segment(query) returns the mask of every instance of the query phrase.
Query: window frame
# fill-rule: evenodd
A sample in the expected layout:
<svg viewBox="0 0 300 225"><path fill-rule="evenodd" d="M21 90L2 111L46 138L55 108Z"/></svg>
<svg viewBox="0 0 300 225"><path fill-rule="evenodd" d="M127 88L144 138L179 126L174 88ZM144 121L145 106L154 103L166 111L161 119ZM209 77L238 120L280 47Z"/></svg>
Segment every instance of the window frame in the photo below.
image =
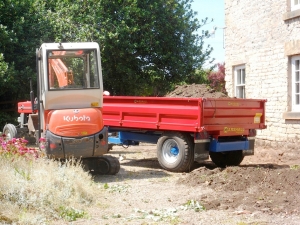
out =
<svg viewBox="0 0 300 225"><path fill-rule="evenodd" d="M246 98L246 94L245 90L246 86L246 69L245 65L234 66L234 96L238 98ZM238 80L238 71L244 71L244 80L241 76ZM237 87L242 87L243 92L241 96L237 89L239 88ZM238 85L238 82L239 80L241 81ZM241 75L242 77L242 73L240 73L240 77Z"/></svg>
<svg viewBox="0 0 300 225"><path fill-rule="evenodd" d="M296 55L291 57L291 111L294 112L300 112L300 55ZM298 95L298 105L296 102L296 95ZM298 61L298 68L296 68L296 61ZM298 85L298 90L296 90L296 82ZM296 73L298 73L298 79L296 79Z"/></svg>
<svg viewBox="0 0 300 225"><path fill-rule="evenodd" d="M291 10L292 11L300 9L300 0L296 0L298 1L298 4L294 5L296 4L294 4L295 0L291 0L290 2L290 6Z"/></svg>

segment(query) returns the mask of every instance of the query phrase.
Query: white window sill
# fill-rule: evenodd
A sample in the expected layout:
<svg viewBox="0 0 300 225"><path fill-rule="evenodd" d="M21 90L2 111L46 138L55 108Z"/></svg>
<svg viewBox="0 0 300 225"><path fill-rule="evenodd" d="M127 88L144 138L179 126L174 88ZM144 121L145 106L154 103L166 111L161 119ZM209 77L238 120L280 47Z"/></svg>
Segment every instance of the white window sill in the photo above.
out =
<svg viewBox="0 0 300 225"><path fill-rule="evenodd" d="M300 17L300 9L296 9L298 10L292 10L294 11L287 12L283 14L283 18L284 22L286 20L292 19L298 17Z"/></svg>
<svg viewBox="0 0 300 225"><path fill-rule="evenodd" d="M284 112L283 115L283 119L290 120L300 120L300 112Z"/></svg>

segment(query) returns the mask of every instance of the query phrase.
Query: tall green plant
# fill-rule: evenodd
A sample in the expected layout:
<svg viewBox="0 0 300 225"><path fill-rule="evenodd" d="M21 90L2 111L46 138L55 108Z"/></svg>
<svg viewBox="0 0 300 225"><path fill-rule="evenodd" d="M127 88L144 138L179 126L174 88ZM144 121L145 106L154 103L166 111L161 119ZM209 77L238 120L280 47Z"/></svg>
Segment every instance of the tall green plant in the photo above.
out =
<svg viewBox="0 0 300 225"><path fill-rule="evenodd" d="M222 63L218 63L217 66L218 69L219 70L210 72L209 76L208 77L209 82L211 87L215 89L217 91L219 91L225 94L227 94L225 87L225 63L221 64Z"/></svg>

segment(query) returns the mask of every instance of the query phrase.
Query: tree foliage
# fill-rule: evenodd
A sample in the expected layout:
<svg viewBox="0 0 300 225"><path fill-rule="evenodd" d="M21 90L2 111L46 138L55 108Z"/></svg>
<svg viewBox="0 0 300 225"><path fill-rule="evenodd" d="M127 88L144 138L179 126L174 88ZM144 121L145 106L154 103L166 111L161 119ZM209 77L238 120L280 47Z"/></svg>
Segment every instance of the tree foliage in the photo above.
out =
<svg viewBox="0 0 300 225"><path fill-rule="evenodd" d="M157 96L162 95L178 83L200 82L203 78L203 65L210 60L211 47L204 48L204 40L209 37L208 31L197 32L208 22L208 18L199 21L195 18L196 14L191 8L191 0L80 0L1 0L0 8L0 101L29 99L29 78L36 81L36 66L35 51L42 43L51 42L63 42L94 41L99 43L101 48L102 63L104 82L104 88L115 95L138 95Z"/></svg>
<svg viewBox="0 0 300 225"><path fill-rule="evenodd" d="M29 84L29 79L37 80L35 72L36 68L35 51L38 46L42 43L47 25L43 20L42 12L40 12L40 8L36 0L2 0L0 4L0 35L1 39L0 48L0 53L4 56L3 61L8 65L8 69L4 72L2 69L2 74L0 82L5 89L1 89L4 94L0 94L2 100L13 100L24 99L29 96Z"/></svg>
<svg viewBox="0 0 300 225"><path fill-rule="evenodd" d="M167 91L175 84L186 81L188 82L188 77L195 75L196 68L202 68L204 62L208 60L211 49L205 50L203 47L203 40L209 36L207 31L199 35L195 33L202 26L207 22L207 18L200 22L194 18L195 14L191 9L190 1L164 0L157 0L153 1L147 0L115 1L113 3L108 1L102 5L102 10L101 33L104 34L102 43L104 44L102 49L105 86L108 89L114 94L133 95L160 95Z"/></svg>

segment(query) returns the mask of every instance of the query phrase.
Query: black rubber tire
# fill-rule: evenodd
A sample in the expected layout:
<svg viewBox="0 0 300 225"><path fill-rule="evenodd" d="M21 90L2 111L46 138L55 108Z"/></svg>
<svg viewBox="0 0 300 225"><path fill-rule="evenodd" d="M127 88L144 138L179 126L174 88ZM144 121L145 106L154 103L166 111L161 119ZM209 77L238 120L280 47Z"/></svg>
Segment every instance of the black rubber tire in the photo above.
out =
<svg viewBox="0 0 300 225"><path fill-rule="evenodd" d="M103 157L98 157L100 158L95 159L94 172L98 174L109 174L110 169L111 167L110 163L107 159Z"/></svg>
<svg viewBox="0 0 300 225"><path fill-rule="evenodd" d="M17 137L17 131L16 127L12 124L6 124L3 129L3 134L7 135L6 136L6 139L9 140L10 140Z"/></svg>
<svg viewBox="0 0 300 225"><path fill-rule="evenodd" d="M109 163L110 164L110 168L107 174L108 175L114 175L118 173L120 169L120 163L118 159L118 158L112 156L106 155L104 156L103 156Z"/></svg>
<svg viewBox="0 0 300 225"><path fill-rule="evenodd" d="M215 164L219 167L224 168L230 166L237 166L243 161L244 157L242 149L237 151L219 152L210 152L210 157L214 164Z"/></svg>
<svg viewBox="0 0 300 225"><path fill-rule="evenodd" d="M119 161L116 157L105 155L105 156L94 158L87 158L83 159L84 168L88 169L89 170L94 174L110 175L114 175L118 173L120 169L120 165Z"/></svg>
<svg viewBox="0 0 300 225"><path fill-rule="evenodd" d="M178 132L165 132L159 139L157 143L157 155L160 166L166 170L173 172L187 172L191 170L194 162L194 154L193 141L190 135L184 133Z"/></svg>

